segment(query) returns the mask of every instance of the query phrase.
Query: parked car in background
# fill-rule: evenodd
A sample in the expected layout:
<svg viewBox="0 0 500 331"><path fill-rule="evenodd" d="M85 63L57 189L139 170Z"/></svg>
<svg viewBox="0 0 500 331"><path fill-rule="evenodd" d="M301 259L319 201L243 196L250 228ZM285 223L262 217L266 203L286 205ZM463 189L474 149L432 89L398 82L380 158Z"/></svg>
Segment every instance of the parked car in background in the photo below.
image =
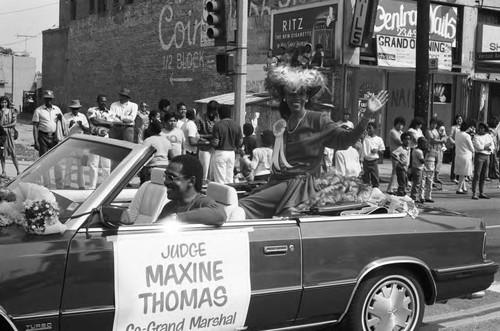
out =
<svg viewBox="0 0 500 331"><path fill-rule="evenodd" d="M61 209L58 219L67 226L64 233L37 235L27 233L23 227L15 225L0 227L0 330L116 330L137 331L160 330L263 330L342 324L349 330L417 330L422 320L425 306L485 290L493 281L498 265L487 258L485 250L486 233L483 221L443 210L425 209L414 219L404 214L359 214L339 215L342 211L360 209L360 204L341 205L330 209L327 215L300 215L290 218L230 221L220 227L192 224L140 224L124 226L119 221L137 192L136 175L154 153L153 148L127 142L77 134L68 138L37 161L7 186L12 191L26 183L36 183L49 187ZM78 165L83 166L85 181L89 181L90 166L97 159L107 159L111 165L111 175L104 177L100 171L96 189L78 189L76 174ZM58 172L69 171L74 183L58 188ZM69 169L64 169L69 158L77 159Z"/></svg>

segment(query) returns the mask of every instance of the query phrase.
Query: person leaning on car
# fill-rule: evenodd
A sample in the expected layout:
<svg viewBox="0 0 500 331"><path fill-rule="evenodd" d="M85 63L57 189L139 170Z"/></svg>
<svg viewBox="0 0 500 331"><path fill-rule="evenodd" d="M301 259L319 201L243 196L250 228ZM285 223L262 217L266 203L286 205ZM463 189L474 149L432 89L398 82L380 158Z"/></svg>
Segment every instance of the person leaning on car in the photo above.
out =
<svg viewBox="0 0 500 331"><path fill-rule="evenodd" d="M165 223L173 219L178 219L187 223L198 223L213 225L220 225L226 221L226 214L222 206L216 203L212 198L208 197L201 193L203 174L203 168L199 159L194 156L188 155L180 155L173 158L168 165L164 175L164 183L167 188L167 195L170 200L163 208L156 223Z"/></svg>

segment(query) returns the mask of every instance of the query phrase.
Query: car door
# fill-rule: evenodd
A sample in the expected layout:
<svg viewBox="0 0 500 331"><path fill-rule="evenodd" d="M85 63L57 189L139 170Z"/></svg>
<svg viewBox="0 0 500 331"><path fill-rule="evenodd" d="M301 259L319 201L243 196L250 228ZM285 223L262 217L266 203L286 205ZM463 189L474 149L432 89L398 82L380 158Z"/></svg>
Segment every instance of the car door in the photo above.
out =
<svg viewBox="0 0 500 331"><path fill-rule="evenodd" d="M224 228L239 227L249 227L253 230L249 231L250 247L251 297L246 326L251 330L255 330L288 326L294 322L299 308L302 291L302 251L299 228L295 221L284 221L272 219L268 220L225 223Z"/></svg>
<svg viewBox="0 0 500 331"><path fill-rule="evenodd" d="M87 228L82 228L78 230L69 245L65 279L61 305L60 330L70 330L74 331L85 330L112 330L114 314L114 272L113 243L108 241L108 237L123 233L120 229L109 229L98 225Z"/></svg>
<svg viewBox="0 0 500 331"><path fill-rule="evenodd" d="M252 329L256 329L269 326L287 325L293 322L298 310L301 292L301 252L299 232L295 222L270 221L268 222L258 222L251 224L244 222L235 222L220 229L203 226L190 226L190 230L204 230L209 237L211 231L221 231L242 228L249 229L251 289L251 295L246 324ZM114 273L114 258L113 245L109 240L111 236L127 236L137 234L157 234L164 230L156 225L126 226L115 229L106 228L99 224L88 229L83 228L78 231L70 243L61 308L61 330L112 330L115 312Z"/></svg>

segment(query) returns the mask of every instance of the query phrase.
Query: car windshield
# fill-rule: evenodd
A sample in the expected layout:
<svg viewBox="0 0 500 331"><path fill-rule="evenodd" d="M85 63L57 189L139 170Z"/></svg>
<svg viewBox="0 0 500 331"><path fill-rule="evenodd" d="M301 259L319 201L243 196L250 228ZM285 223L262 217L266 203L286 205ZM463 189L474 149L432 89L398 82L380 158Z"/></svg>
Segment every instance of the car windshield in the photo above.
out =
<svg viewBox="0 0 500 331"><path fill-rule="evenodd" d="M129 148L98 142L75 139L68 139L44 156L19 176L8 188L14 190L20 187L26 187L21 183L31 183L46 187L53 193L60 208L60 215L61 221L71 216L74 212L113 171L132 150Z"/></svg>

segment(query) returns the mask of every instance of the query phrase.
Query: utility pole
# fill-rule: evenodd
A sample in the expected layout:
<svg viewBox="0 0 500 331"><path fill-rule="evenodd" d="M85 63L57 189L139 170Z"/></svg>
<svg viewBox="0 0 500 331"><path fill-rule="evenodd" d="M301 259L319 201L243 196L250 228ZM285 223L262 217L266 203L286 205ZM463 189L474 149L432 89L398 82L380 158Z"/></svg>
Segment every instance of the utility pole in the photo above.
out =
<svg viewBox="0 0 500 331"><path fill-rule="evenodd" d="M235 80L235 111L236 115L235 120L241 127L245 121L246 99L247 60L247 39L248 17L248 0L239 0L237 3L237 24L236 51Z"/></svg>
<svg viewBox="0 0 500 331"><path fill-rule="evenodd" d="M417 5L417 26L416 49L416 70L415 93L415 102L414 117L421 117L427 124L428 120L429 96L429 37L430 25L429 21L430 9L430 0L418 0Z"/></svg>

